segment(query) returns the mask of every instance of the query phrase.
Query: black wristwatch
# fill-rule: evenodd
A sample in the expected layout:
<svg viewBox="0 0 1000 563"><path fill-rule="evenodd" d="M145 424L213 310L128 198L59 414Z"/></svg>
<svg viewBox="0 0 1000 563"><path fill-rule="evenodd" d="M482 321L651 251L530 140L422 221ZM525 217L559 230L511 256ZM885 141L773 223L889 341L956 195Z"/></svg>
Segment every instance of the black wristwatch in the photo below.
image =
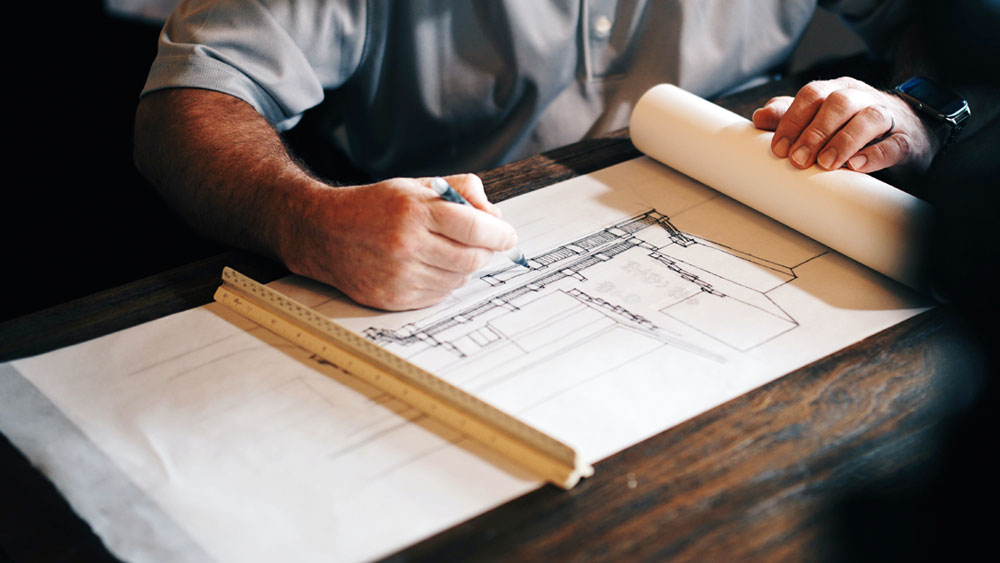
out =
<svg viewBox="0 0 1000 563"><path fill-rule="evenodd" d="M962 97L926 78L920 77L913 77L898 85L894 89L894 93L936 123L947 126L949 130L939 153L943 153L947 148L955 142L971 113L968 103Z"/></svg>

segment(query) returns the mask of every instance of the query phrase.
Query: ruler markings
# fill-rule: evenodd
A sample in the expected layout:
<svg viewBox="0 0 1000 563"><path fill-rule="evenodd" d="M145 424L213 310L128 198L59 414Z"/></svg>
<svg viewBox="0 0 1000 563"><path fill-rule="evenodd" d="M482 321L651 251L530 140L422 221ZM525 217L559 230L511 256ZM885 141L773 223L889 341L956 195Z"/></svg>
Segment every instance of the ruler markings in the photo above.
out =
<svg viewBox="0 0 1000 563"><path fill-rule="evenodd" d="M575 451L569 446L513 417L476 397L353 333L310 308L227 267L223 272L223 284L216 293L216 301L335 364L345 371L400 399L428 415L491 447L508 459L553 483L564 488L571 488L583 477L591 476L593 468L579 462Z"/></svg>

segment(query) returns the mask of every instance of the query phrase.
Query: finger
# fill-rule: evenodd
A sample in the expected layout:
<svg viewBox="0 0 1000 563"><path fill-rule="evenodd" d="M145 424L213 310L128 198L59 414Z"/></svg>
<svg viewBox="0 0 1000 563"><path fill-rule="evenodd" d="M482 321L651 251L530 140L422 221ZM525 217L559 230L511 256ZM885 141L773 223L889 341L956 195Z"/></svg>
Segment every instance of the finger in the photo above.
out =
<svg viewBox="0 0 1000 563"><path fill-rule="evenodd" d="M812 165L817 155L834 135L860 111L874 101L867 92L851 89L841 89L829 93L823 101L811 122L804 128L799 137L791 146L789 150L789 159L797 168L806 168Z"/></svg>
<svg viewBox="0 0 1000 563"><path fill-rule="evenodd" d="M798 92L779 122L772 139L771 148L775 155L784 158L788 156L791 147L808 124L812 121L822 104L823 100L832 87L827 81L814 81L802 87Z"/></svg>
<svg viewBox="0 0 1000 563"><path fill-rule="evenodd" d="M450 293L467 282L468 277L460 273L450 272L425 264L412 255L402 259L386 259L384 254L376 261L359 261L364 266L355 269L364 270L364 275L350 275L354 270L338 268L323 272L326 275L312 276L335 286L360 304L386 310L405 310L433 305L443 299Z"/></svg>
<svg viewBox="0 0 1000 563"><path fill-rule="evenodd" d="M439 302L453 291L465 285L469 280L468 274L448 271L422 262L415 256L411 256L409 260L394 262L392 271L379 275L373 271L364 277L367 283L343 288L348 295L362 304L386 310L404 310L425 307Z"/></svg>
<svg viewBox="0 0 1000 563"><path fill-rule="evenodd" d="M461 284L438 284L431 288L408 286L393 288L382 288L378 291L356 297L352 295L351 297L363 305L389 311L399 311L417 309L435 305L444 299L456 289L464 284L464 280ZM429 285L434 285L432 281Z"/></svg>
<svg viewBox="0 0 1000 563"><path fill-rule="evenodd" d="M476 270L467 272L444 269L431 264L423 263L412 265L410 275L397 277L398 285L405 287L404 291L412 292L421 292L431 294L444 292L449 293L465 285L469 280L469 275Z"/></svg>
<svg viewBox="0 0 1000 563"><path fill-rule="evenodd" d="M875 172L904 161L909 153L911 148L906 135L897 132L861 150L847 161L847 166L852 170L865 173Z"/></svg>
<svg viewBox="0 0 1000 563"><path fill-rule="evenodd" d="M515 247L517 240L516 232L513 227L499 218L469 206L459 205L444 201L438 200L429 202L428 207L431 216L428 228L431 232L441 235L463 245L484 248L495 251L503 251Z"/></svg>
<svg viewBox="0 0 1000 563"><path fill-rule="evenodd" d="M476 246L470 246L458 243L451 239L435 233L429 233L429 237L421 250L419 260L426 266L452 274L467 276L485 267L492 259L495 254L492 250Z"/></svg>
<svg viewBox="0 0 1000 563"><path fill-rule="evenodd" d="M388 311L405 311L426 308L437 304L444 300L450 293L446 291L414 291L401 296L393 296L386 300L375 303L361 303L368 306Z"/></svg>
<svg viewBox="0 0 1000 563"><path fill-rule="evenodd" d="M783 158L788 157L791 147L798 139L802 132L812 121L830 92L847 88L853 88L864 85L857 80L847 77L843 77L832 80L810 82L800 89L780 120L771 143L772 151L778 156Z"/></svg>
<svg viewBox="0 0 1000 563"><path fill-rule="evenodd" d="M786 113L794 98L787 96L780 96L770 99L762 108L756 109L752 115L752 121L755 127L759 129L772 131L775 130L782 116Z"/></svg>
<svg viewBox="0 0 1000 563"><path fill-rule="evenodd" d="M472 174L459 174L448 176L445 178L453 188L461 194L475 207L486 212L498 217L500 216L499 208L488 201L482 181L478 175Z"/></svg>
<svg viewBox="0 0 1000 563"><path fill-rule="evenodd" d="M869 106L862 109L829 140L817 156L816 161L818 166L827 170L842 168L847 161L873 141L890 133L894 122L887 109L883 106Z"/></svg>

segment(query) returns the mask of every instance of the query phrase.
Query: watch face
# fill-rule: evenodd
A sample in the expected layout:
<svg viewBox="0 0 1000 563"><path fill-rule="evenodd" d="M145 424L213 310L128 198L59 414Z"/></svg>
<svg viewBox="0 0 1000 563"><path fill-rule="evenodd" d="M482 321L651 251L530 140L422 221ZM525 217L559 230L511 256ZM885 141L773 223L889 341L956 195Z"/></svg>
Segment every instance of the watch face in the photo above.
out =
<svg viewBox="0 0 1000 563"><path fill-rule="evenodd" d="M916 78L907 81L899 88L904 92L915 98L928 107L946 116L951 116L958 112L964 107L965 103L963 99L943 88L926 79Z"/></svg>

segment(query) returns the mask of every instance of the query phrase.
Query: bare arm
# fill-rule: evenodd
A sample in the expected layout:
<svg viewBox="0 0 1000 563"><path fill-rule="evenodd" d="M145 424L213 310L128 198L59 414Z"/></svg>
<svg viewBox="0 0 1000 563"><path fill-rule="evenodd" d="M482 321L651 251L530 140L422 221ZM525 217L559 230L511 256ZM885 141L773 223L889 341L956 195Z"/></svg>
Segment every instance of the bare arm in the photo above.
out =
<svg viewBox="0 0 1000 563"><path fill-rule="evenodd" d="M320 187L289 156L281 140L266 121L251 106L236 98L208 90L172 89L151 94L140 102L136 115L135 162L142 174L152 181L166 201L200 232L215 239L263 253L274 258L280 258L278 235L288 228L279 224L284 214L272 212L282 206L303 205L302 197Z"/></svg>
<svg viewBox="0 0 1000 563"><path fill-rule="evenodd" d="M492 252L511 248L517 241L512 227L497 218L495 209L487 202L479 179L473 175L451 176L451 181L479 210L439 200L424 179L397 178L365 186L334 188L310 176L288 153L278 134L251 106L231 96L206 90L176 89L153 93L141 99L136 115L135 158L137 167L160 191L167 203L204 235L279 259L292 271L334 285L362 304L385 309L405 309L430 305L444 298L491 258Z"/></svg>

